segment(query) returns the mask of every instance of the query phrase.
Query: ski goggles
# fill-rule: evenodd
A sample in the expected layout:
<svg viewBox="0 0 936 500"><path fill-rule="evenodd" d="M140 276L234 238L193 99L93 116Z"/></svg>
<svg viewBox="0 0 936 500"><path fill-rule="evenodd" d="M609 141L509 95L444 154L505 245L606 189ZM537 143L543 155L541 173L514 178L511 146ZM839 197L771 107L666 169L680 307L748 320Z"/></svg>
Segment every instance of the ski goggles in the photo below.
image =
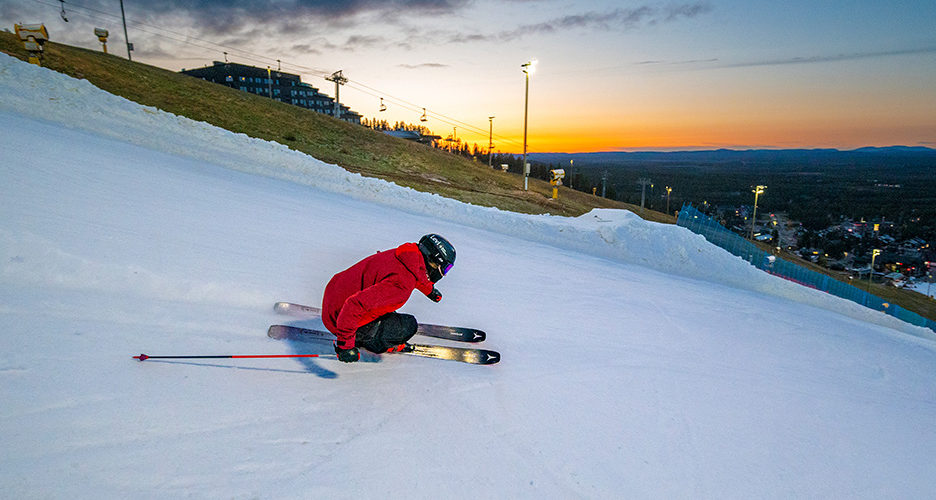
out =
<svg viewBox="0 0 936 500"><path fill-rule="evenodd" d="M441 271L443 275L446 275L450 270L453 266L453 264L451 263L444 263L441 267Z"/></svg>

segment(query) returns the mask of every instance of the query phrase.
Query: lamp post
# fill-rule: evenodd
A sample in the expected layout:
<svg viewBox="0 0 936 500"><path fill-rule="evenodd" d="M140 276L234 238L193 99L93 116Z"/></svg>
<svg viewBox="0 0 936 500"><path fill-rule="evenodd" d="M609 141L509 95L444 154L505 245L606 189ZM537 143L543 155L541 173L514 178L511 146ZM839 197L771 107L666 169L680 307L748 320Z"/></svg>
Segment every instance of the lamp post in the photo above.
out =
<svg viewBox="0 0 936 500"><path fill-rule="evenodd" d="M127 48L128 60L132 61L131 51L133 50L133 45L128 38L123 0L120 0L121 15L123 24L123 28L125 36L125 40Z"/></svg>
<svg viewBox="0 0 936 500"><path fill-rule="evenodd" d="M778 255L782 251L780 226L778 220L778 219L775 215L771 214L772 222L774 227L777 232L777 237L776 246Z"/></svg>
<svg viewBox="0 0 936 500"><path fill-rule="evenodd" d="M755 194L754 211L753 209L752 224L750 234L750 239L754 240L754 233L756 221L756 215L758 199L759 195L764 193L767 186L765 185L757 185L753 191Z"/></svg>
<svg viewBox="0 0 936 500"><path fill-rule="evenodd" d="M928 280L927 293L926 293L928 300L933 298L930 293L931 288L933 281L933 268L936 267L936 263L928 263L928 270L926 275L929 279Z"/></svg>
<svg viewBox="0 0 936 500"><path fill-rule="evenodd" d="M878 249L872 249L872 259L869 274L868 290L870 294L870 289L872 281L874 267L874 263L875 259L882 251Z"/></svg>
<svg viewBox="0 0 936 500"><path fill-rule="evenodd" d="M492 140L493 126L493 119L496 117L492 115L493 116L489 116L489 122L490 126L489 131L489 168L492 168L492 156L493 144Z"/></svg>
<svg viewBox="0 0 936 500"><path fill-rule="evenodd" d="M640 207L642 213L645 206L645 193L647 185L652 185L651 180L647 178L641 178L636 182L642 187L641 196L641 202Z"/></svg>
<svg viewBox="0 0 936 500"><path fill-rule="evenodd" d="M672 190L672 188L666 185L665 189L667 194L666 195L666 212L667 216L669 214L670 198L670 194Z"/></svg>
<svg viewBox="0 0 936 500"><path fill-rule="evenodd" d="M528 119L528 107L529 85L530 74L534 73L537 62L537 59L531 59L530 61L521 65L522 70L525 75L525 94L524 117L523 157L522 164L524 184L523 189L528 191L528 175L529 173L527 167L527 141Z"/></svg>

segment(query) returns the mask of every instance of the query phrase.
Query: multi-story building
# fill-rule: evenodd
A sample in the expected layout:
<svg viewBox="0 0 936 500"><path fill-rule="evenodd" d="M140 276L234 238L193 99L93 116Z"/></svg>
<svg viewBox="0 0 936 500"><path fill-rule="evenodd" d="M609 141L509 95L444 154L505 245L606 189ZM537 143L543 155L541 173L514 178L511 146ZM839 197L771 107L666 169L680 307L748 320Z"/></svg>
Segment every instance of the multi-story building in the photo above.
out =
<svg viewBox="0 0 936 500"><path fill-rule="evenodd" d="M299 75L239 64L214 61L212 66L180 71L184 74L220 84L243 91L271 98L278 101L295 105L321 113L334 116L335 112L335 100L307 83L302 82ZM340 119L351 123L360 124L362 115L341 104L340 109Z"/></svg>

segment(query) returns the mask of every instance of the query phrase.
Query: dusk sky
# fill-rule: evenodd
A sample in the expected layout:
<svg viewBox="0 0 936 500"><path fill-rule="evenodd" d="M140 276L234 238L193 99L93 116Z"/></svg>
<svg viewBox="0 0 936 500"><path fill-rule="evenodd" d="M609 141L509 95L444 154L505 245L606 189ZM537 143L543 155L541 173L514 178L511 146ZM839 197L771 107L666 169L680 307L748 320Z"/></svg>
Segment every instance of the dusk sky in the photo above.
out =
<svg viewBox="0 0 936 500"><path fill-rule="evenodd" d="M134 60L174 70L204 66L225 58L234 62L264 67L277 64L333 97L335 88L322 77L340 69L351 81L341 89L341 101L366 117L419 124L423 107L428 113L427 127L440 136L452 135L487 148L489 116L494 115L495 150L517 153L522 150L524 87L521 65L535 57L539 62L530 82L528 145L531 152L561 152L738 148L840 148L899 145L936 147L936 0L847 1L761 0L662 1L472 0L228 1L124 0ZM66 23L61 16L62 3L54 0L0 0L0 26L11 31L15 22L45 23L52 40L99 50L93 27L110 30L109 52L126 58L118 0L67 0L64 4ZM389 109L378 112L381 96Z"/></svg>

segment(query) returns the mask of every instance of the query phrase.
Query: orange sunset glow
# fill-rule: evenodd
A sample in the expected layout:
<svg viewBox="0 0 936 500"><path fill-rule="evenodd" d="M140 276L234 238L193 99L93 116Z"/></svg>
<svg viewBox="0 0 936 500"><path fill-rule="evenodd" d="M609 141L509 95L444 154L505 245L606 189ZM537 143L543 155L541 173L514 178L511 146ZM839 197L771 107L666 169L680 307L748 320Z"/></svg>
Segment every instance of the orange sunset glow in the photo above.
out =
<svg viewBox="0 0 936 500"><path fill-rule="evenodd" d="M377 2L247 3L170 1L142 4L127 1L128 35L134 46L134 60L174 70L197 68L225 60L260 67L281 68L333 97L337 89L326 77L340 69L348 80L340 91L341 102L368 119L425 126L435 134L487 149L492 115L494 151L522 153L525 102L529 105L527 149L531 152L572 152L733 148L857 148L867 146L936 146L936 10L929 1L835 3L802 1L778 2L719 1L647 2L530 0L513 2L428 0L408 3ZM96 26L110 27L114 48L123 43L115 2L91 0L70 6L71 21L59 20L60 3L22 2L0 4L0 21L8 26L22 19L44 20L54 40L97 50L97 40L87 34ZM530 80L528 102L521 65L535 57L540 61Z"/></svg>

